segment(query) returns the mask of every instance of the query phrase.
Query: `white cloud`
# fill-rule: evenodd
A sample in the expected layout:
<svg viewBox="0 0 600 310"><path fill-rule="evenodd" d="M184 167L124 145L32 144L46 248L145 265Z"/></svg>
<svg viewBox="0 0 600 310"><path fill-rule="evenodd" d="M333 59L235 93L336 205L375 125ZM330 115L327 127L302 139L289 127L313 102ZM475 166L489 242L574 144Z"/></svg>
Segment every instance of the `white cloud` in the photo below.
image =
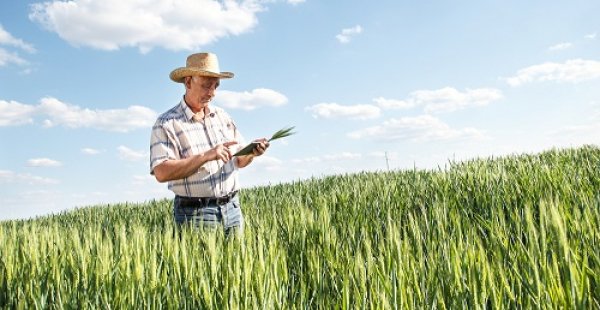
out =
<svg viewBox="0 0 600 310"><path fill-rule="evenodd" d="M297 5L301 3L303 3L307 0L287 0L288 3L293 5Z"/></svg>
<svg viewBox="0 0 600 310"><path fill-rule="evenodd" d="M322 161L320 157L316 156L310 156L312 157L300 158L292 159L291 162L295 164L310 164L317 163Z"/></svg>
<svg viewBox="0 0 600 310"><path fill-rule="evenodd" d="M590 33L592 34L588 34L583 37L586 39L592 40L596 39L597 35L597 33Z"/></svg>
<svg viewBox="0 0 600 310"><path fill-rule="evenodd" d="M334 119L335 118L346 118L350 119L361 120L377 118L380 114L380 108L376 106L367 104L347 105L342 105L335 103L321 103L304 108L306 111L311 112L313 117L318 118Z"/></svg>
<svg viewBox="0 0 600 310"><path fill-rule="evenodd" d="M259 88L253 90L250 92L236 92L224 90L218 92L217 96L215 98L215 104L232 109L252 110L265 106L272 107L276 107L284 105L289 101L286 96L271 89Z"/></svg>
<svg viewBox="0 0 600 310"><path fill-rule="evenodd" d="M148 153L143 151L136 151L129 148L125 146L119 146L117 149L119 153L119 158L126 161L137 161L146 160L148 157Z"/></svg>
<svg viewBox="0 0 600 310"><path fill-rule="evenodd" d="M553 51L564 50L572 47L573 45L572 43L568 42L563 42L549 47L548 50Z"/></svg>
<svg viewBox="0 0 600 310"><path fill-rule="evenodd" d="M14 101L8 101L0 100L0 127L5 126L15 126L34 122L32 116L33 116L35 112L35 107Z"/></svg>
<svg viewBox="0 0 600 310"><path fill-rule="evenodd" d="M448 112L463 109L472 106L483 106L487 105L491 102L502 98L502 94L500 90L490 88L468 89L464 92L462 92L450 87L446 87L441 89L431 91L425 90L417 91L411 94L411 100L414 100L418 104L425 105L425 112Z"/></svg>
<svg viewBox="0 0 600 310"><path fill-rule="evenodd" d="M311 156L309 157L292 159L291 162L295 164L310 164L321 163L325 161L337 161L354 160L358 160L362 158L362 154L359 153L345 152L334 154L328 154L321 156Z"/></svg>
<svg viewBox="0 0 600 310"><path fill-rule="evenodd" d="M4 170L0 170L0 184L6 184L23 183L33 185L48 185L57 184L60 182L56 179L46 178L29 174L21 174L10 171Z"/></svg>
<svg viewBox="0 0 600 310"><path fill-rule="evenodd" d="M262 155L262 156L256 158L253 162L253 168L259 171L263 170L272 171L280 170L283 166L283 161L275 157L270 156L266 155Z"/></svg>
<svg viewBox="0 0 600 310"><path fill-rule="evenodd" d="M16 38L6 31L0 23L0 45L9 46L21 49L27 52L31 53L35 53L35 49L31 44L27 43L20 39ZM9 64L26 65L29 63L24 59L16 52L12 52L4 48L0 48L0 67Z"/></svg>
<svg viewBox="0 0 600 310"><path fill-rule="evenodd" d="M34 71L30 68L25 68L18 73L21 75L27 75L32 73Z"/></svg>
<svg viewBox="0 0 600 310"><path fill-rule="evenodd" d="M341 152L343 153L324 155L323 158L325 160L333 161L346 160L354 160L362 158L362 155L359 153L345 152Z"/></svg>
<svg viewBox="0 0 600 310"><path fill-rule="evenodd" d="M554 132L554 133L559 134L570 134L574 136L576 136L580 135L584 133L592 133L596 136L598 136L597 133L600 132L600 124L596 123L592 124L593 123L590 123L581 125L566 126L564 127L559 130Z"/></svg>
<svg viewBox="0 0 600 310"><path fill-rule="evenodd" d="M138 186L145 185L153 185L157 183L157 182L154 176L147 174L149 175L135 175L133 176L132 185Z"/></svg>
<svg viewBox="0 0 600 310"><path fill-rule="evenodd" d="M555 130L548 132L548 135L551 141L564 141L567 145L590 144L600 144L600 135L597 134L600 132L600 108L593 109L599 104L595 102L590 102L589 105L593 108L588 112L586 113L587 117L580 119L580 123L568 126L564 126Z"/></svg>
<svg viewBox="0 0 600 310"><path fill-rule="evenodd" d="M377 97L379 98L374 98L373 101L380 107L384 109L408 109L413 107L417 104L416 103L413 99L413 101L401 100L389 99L381 97Z"/></svg>
<svg viewBox="0 0 600 310"><path fill-rule="evenodd" d="M32 167L58 167L62 166L62 163L58 161L47 158L34 158L36 159L31 159L27 161L27 166Z"/></svg>
<svg viewBox="0 0 600 310"><path fill-rule="evenodd" d="M375 151L377 152L372 152L367 155L370 157L371 157L379 159L384 159L387 157L388 160L396 160L400 158L399 154L396 152L391 152L379 151Z"/></svg>
<svg viewBox="0 0 600 310"><path fill-rule="evenodd" d="M26 52L33 53L36 51L34 47L30 44L25 42L21 39L16 38L11 35L10 33L5 30L1 24L0 25L0 45L7 45L19 48L26 51Z"/></svg>
<svg viewBox="0 0 600 310"><path fill-rule="evenodd" d="M598 144L600 144L600 135L597 134L600 132L600 122L596 121L577 125L566 126L554 131L548 132L547 134L550 140L557 145L563 144L566 145Z"/></svg>
<svg viewBox="0 0 600 310"><path fill-rule="evenodd" d="M100 153L101 151L96 149L90 148L85 148L81 149L81 151L83 154L90 155L96 155Z"/></svg>
<svg viewBox="0 0 600 310"><path fill-rule="evenodd" d="M463 93L451 87L446 87L435 90L419 90L411 93L408 99L402 100L385 99L381 97L373 99L379 106L385 109L404 109L419 106L424 106L424 110L429 113L449 112L464 109L473 106L484 106L490 104L491 102L502 98L502 94L500 90L491 88L467 89Z"/></svg>
<svg viewBox="0 0 600 310"><path fill-rule="evenodd" d="M95 110L85 109L73 105L69 105L62 102L55 98L47 97L42 99L38 110L49 118L45 122L45 126L50 127L60 125L72 128L92 128L109 131L126 132L135 129L151 127L156 119L157 115L154 111L148 108L140 106L131 106L126 109Z"/></svg>
<svg viewBox="0 0 600 310"><path fill-rule="evenodd" d="M11 52L8 51L2 48L0 48L0 66L3 66L11 63L19 65L24 65L28 63L27 61L20 57L17 53Z"/></svg>
<svg viewBox="0 0 600 310"><path fill-rule="evenodd" d="M559 63L549 62L524 68L518 71L516 75L506 79L507 83L512 86L520 86L524 84L538 81L541 82L545 81L568 82L575 83L600 77L600 61L577 59L571 59L573 60L568 60L564 63Z"/></svg>
<svg viewBox="0 0 600 310"><path fill-rule="evenodd" d="M340 43L345 44L350 42L352 38L353 37L361 33L362 33L363 29L360 25L356 25L356 26L350 28L346 28L342 29L341 33L335 36Z"/></svg>
<svg viewBox="0 0 600 310"><path fill-rule="evenodd" d="M385 122L381 125L371 127L349 133L348 136L353 139L372 138L382 141L402 141L423 142L445 140L472 139L480 139L485 138L485 134L476 129L472 128L454 129L437 118L430 115L424 115L416 117L406 117L398 119L393 118Z"/></svg>
<svg viewBox="0 0 600 310"><path fill-rule="evenodd" d="M142 52L147 52L156 46L171 50L197 50L206 45L231 35L238 35L250 31L257 23L256 14L264 9L260 1L254 0L230 1L202 0L141 0L133 1L111 0L81 0L63 1L54 0L45 2L32 4L29 19L39 23L49 30L55 32L64 40L76 46L86 46L103 50L117 50L123 47L137 47Z"/></svg>
<svg viewBox="0 0 600 310"><path fill-rule="evenodd" d="M0 100L0 126L15 126L24 124L33 123L33 116L40 115L46 118L43 123L45 127L51 127L60 125L71 128L93 128L101 130L123 132L127 132L135 129L151 127L157 117L157 113L148 108L140 106L131 106L125 109L93 110L80 108L80 107L66 104L55 98L49 97L40 99L40 105L30 105L24 104L14 101L8 101Z"/></svg>

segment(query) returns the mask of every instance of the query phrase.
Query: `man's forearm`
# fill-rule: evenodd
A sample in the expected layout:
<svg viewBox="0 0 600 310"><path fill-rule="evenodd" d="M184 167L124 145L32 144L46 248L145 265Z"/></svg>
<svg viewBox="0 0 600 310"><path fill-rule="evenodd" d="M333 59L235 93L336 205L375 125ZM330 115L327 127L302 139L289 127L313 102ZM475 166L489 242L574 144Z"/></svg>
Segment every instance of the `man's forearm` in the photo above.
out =
<svg viewBox="0 0 600 310"><path fill-rule="evenodd" d="M254 155L252 154L248 155L235 157L237 158L237 164L238 168L243 168L247 166L251 163L254 158Z"/></svg>
<svg viewBox="0 0 600 310"><path fill-rule="evenodd" d="M182 179L188 177L197 172L199 168L207 162L208 162L208 158L205 153L197 155L188 158L176 160L168 160L155 167L154 172L156 179L160 182L165 182L169 181Z"/></svg>

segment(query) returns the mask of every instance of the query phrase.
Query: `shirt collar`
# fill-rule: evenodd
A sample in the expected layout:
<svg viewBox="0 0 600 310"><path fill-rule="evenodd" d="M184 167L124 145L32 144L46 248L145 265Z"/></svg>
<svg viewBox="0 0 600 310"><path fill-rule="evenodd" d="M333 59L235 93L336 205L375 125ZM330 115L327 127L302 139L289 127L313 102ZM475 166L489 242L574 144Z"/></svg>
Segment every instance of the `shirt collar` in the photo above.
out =
<svg viewBox="0 0 600 310"><path fill-rule="evenodd" d="M186 103L184 97L181 100L180 105L183 110L187 120L192 120L195 113L194 113ZM216 111L216 109L215 109L209 105L208 108L209 114L211 113L215 113Z"/></svg>

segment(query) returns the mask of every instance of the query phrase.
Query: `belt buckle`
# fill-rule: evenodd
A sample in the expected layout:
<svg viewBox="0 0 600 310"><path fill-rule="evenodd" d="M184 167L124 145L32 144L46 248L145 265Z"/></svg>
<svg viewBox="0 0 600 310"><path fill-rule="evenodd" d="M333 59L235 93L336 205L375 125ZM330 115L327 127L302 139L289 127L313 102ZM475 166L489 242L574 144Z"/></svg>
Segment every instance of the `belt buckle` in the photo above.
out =
<svg viewBox="0 0 600 310"><path fill-rule="evenodd" d="M235 196L237 192L235 191L224 196L216 198L215 201L218 205L223 205L229 203Z"/></svg>
<svg viewBox="0 0 600 310"><path fill-rule="evenodd" d="M223 205L228 203L231 199L228 195L227 196L223 196L223 197L216 198L216 203L219 205Z"/></svg>

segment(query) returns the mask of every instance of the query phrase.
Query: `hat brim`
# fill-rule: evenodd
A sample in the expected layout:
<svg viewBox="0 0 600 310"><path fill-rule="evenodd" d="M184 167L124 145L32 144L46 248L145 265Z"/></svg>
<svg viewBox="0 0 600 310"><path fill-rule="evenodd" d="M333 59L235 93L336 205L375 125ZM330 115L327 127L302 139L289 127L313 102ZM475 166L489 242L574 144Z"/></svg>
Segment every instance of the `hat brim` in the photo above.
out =
<svg viewBox="0 0 600 310"><path fill-rule="evenodd" d="M170 79L178 83L183 83L185 77L192 76L204 76L220 78L225 79L233 78L235 73L229 72L213 72L195 68L191 67L182 67L174 70L170 73Z"/></svg>

